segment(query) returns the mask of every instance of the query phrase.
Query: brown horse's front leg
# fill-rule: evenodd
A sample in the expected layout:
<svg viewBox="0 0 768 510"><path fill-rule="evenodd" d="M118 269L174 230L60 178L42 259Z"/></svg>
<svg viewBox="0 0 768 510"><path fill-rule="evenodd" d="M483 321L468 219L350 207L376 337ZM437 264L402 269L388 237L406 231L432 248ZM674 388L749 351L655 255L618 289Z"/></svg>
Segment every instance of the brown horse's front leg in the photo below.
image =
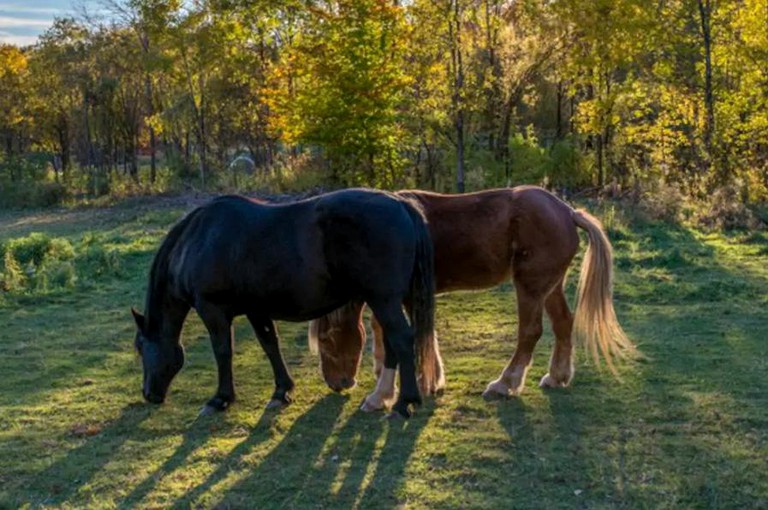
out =
<svg viewBox="0 0 768 510"><path fill-rule="evenodd" d="M381 323L384 334L385 357L384 366L376 390L365 399L361 409L370 411L383 408L394 392L394 373L397 368L400 376L400 393L393 408L400 416L409 417L411 404L421 405L421 398L416 377L416 372L413 334L404 314L400 303L390 302L381 303L369 303L371 309Z"/></svg>
<svg viewBox="0 0 768 510"><path fill-rule="evenodd" d="M385 342L383 329L378 321L372 316L371 326L374 332L374 357L375 369L378 361L378 370L376 370L377 382L375 390L365 398L361 406L361 410L371 412L391 407L397 390L396 385L396 375L397 357L393 348Z"/></svg>
<svg viewBox="0 0 768 510"><path fill-rule="evenodd" d="M441 394L445 387L445 376L443 363L440 354L437 342L437 332L433 330L432 337L428 340L435 342L434 351L436 355L436 359L428 361L434 364L433 372L435 375L435 380L431 381L426 381L422 375L421 370L418 378L421 392L425 396ZM384 367L385 354L383 332L381 326L374 316L371 316L370 324L374 335L373 349L374 372L379 381L381 378L381 374Z"/></svg>

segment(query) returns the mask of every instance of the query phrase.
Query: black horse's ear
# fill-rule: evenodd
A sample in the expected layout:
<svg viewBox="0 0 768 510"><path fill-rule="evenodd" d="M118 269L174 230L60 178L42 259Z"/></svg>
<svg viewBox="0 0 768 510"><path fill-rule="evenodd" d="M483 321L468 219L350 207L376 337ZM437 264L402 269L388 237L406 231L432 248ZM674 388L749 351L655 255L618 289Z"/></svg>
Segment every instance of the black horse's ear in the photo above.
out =
<svg viewBox="0 0 768 510"><path fill-rule="evenodd" d="M131 307L131 312L138 328L139 332L144 333L145 324L145 320L144 316L140 313L133 307Z"/></svg>

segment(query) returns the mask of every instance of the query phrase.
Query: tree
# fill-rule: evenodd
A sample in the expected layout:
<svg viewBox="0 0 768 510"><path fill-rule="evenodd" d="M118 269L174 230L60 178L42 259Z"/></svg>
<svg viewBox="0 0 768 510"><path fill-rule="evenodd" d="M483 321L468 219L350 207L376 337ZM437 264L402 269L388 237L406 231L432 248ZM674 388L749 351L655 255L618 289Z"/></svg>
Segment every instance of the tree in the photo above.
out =
<svg viewBox="0 0 768 510"><path fill-rule="evenodd" d="M403 73L407 28L402 7L378 0L340 0L312 10L303 31L275 71L275 78L282 86L274 91L270 101L276 114L271 124L289 143L318 145L325 150L335 179L346 184L364 184L392 187L403 183L403 149L410 145L401 121L400 109L410 78Z"/></svg>
<svg viewBox="0 0 768 510"><path fill-rule="evenodd" d="M27 58L18 47L7 45L0 45L0 135L4 141L3 146L6 158L9 159L22 150L22 137L25 131L24 126L28 120L27 113L28 90L27 92L28 68Z"/></svg>

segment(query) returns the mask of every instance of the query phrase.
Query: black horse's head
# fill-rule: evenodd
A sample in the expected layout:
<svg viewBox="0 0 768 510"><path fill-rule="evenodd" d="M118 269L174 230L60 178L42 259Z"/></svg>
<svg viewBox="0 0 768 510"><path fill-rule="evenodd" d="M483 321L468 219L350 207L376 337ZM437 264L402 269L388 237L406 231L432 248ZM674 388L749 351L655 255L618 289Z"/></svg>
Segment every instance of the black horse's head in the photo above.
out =
<svg viewBox="0 0 768 510"><path fill-rule="evenodd" d="M137 326L137 331L135 339L135 348L142 360L143 368L143 375L142 394L148 402L159 404L164 401L169 387L172 380L181 369L184 363L184 349L178 342L165 342L160 338L154 338L148 333L145 317L133 308L132 313Z"/></svg>

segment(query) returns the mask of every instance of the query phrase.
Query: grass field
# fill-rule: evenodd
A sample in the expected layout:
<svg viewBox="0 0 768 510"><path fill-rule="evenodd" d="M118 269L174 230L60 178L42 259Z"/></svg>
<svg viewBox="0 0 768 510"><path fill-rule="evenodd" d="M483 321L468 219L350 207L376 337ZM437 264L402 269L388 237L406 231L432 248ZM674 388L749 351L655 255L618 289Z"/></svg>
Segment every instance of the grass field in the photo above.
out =
<svg viewBox="0 0 768 510"><path fill-rule="evenodd" d="M682 227L623 222L611 214L610 233L617 252L616 304L620 321L648 359L623 368L621 384L579 356L575 381L568 390L541 391L535 384L545 372L553 335L547 331L540 342L523 397L488 404L479 396L487 383L498 375L514 349L514 296L509 285L491 291L440 296L437 321L449 380L444 396L427 402L406 425L356 411L359 403L374 384L367 351L359 386L346 395L335 395L322 383L315 358L306 350L306 324L279 324L283 348L297 385L294 404L280 412L263 411L273 388L270 368L245 320L237 321L235 371L239 400L227 413L196 419L198 411L215 390L215 365L207 336L198 318L190 317L183 333L188 363L173 383L168 402L159 408L144 404L140 396L141 368L132 350L133 327L128 307L142 305L150 259L167 228L193 204L182 201L138 200L103 209L0 214L0 241L22 245L32 231L67 240L62 260L36 272L21 264L17 290L0 294L0 507L132 508L767 508L768 500L768 234L709 235Z"/></svg>

